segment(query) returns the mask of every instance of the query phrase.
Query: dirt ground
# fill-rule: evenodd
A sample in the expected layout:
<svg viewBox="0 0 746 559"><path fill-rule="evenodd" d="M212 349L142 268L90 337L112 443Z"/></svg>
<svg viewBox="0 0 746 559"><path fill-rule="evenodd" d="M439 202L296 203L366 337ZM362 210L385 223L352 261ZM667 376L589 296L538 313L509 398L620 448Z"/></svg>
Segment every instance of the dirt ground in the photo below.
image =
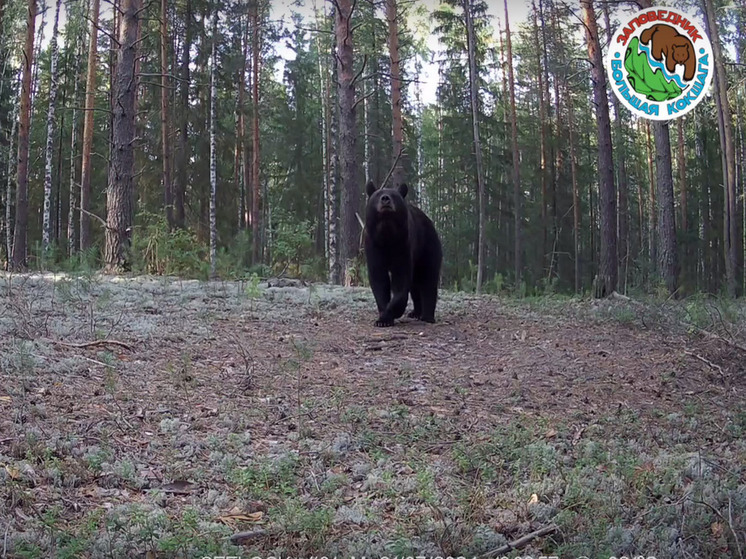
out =
<svg viewBox="0 0 746 559"><path fill-rule="evenodd" d="M434 325L404 319L391 328L374 328L374 302L369 290L282 282L202 282L163 278L113 278L98 276L27 275L0 277L0 499L0 557L197 557L221 555L456 556L657 557L743 557L746 552L746 429L743 309L713 301L651 303L622 299L603 301L555 298L520 300L443 292Z"/></svg>

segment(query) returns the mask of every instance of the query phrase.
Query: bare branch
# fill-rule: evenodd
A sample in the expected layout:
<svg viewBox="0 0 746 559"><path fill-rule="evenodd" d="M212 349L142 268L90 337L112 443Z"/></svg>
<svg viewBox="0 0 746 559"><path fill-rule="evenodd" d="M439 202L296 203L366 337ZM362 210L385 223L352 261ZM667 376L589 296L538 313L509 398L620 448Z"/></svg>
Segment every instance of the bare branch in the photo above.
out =
<svg viewBox="0 0 746 559"><path fill-rule="evenodd" d="M385 187L386 184L392 175L403 153L403 147L401 147L398 153L392 166L382 183L380 187L381 188Z"/></svg>

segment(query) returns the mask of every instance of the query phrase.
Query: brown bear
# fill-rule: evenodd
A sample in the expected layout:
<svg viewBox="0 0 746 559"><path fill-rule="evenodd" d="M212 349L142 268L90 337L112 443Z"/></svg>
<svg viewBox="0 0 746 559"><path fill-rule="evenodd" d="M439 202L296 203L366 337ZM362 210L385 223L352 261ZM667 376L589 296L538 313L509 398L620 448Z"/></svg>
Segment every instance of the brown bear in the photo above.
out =
<svg viewBox="0 0 746 559"><path fill-rule="evenodd" d="M696 71L696 59L691 41L685 36L681 34L674 28L665 24L656 24L644 30L640 37L641 43L646 44L650 43L651 56L660 62L665 54L665 64L668 71L674 73L677 65L681 63L684 67L684 79L688 81L692 80Z"/></svg>
<svg viewBox="0 0 746 559"><path fill-rule="evenodd" d="M376 188L373 182L368 182L366 189L368 197L364 232L366 256L369 280L377 305L379 316L375 323L375 327L389 327L404 314L410 294L415 308L407 316L429 323L434 323L440 273L442 262L442 245L434 225L426 214L406 200L408 189L407 184L401 184L396 188Z"/></svg>

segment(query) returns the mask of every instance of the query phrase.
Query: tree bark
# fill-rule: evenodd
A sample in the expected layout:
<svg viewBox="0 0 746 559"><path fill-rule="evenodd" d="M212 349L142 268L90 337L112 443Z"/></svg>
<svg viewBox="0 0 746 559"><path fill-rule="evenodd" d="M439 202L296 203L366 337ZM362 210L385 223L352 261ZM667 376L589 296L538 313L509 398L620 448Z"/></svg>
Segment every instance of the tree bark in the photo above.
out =
<svg viewBox="0 0 746 559"><path fill-rule="evenodd" d="M389 31L388 40L390 63L391 96L392 108L392 128L393 146L392 163L396 162L392 177L393 185L398 186L404 182L404 169L401 157L403 151L402 91L399 46L397 0L386 0L386 16Z"/></svg>
<svg viewBox="0 0 746 559"><path fill-rule="evenodd" d="M616 95L610 95L614 112L614 127L618 145L616 151L618 194L618 213L617 217L618 231L619 263L619 271L622 276L622 285L626 286L630 255L629 230L629 192L627 166L627 131L624 125L621 106ZM610 20L609 4L604 2L603 7L605 24L607 28L607 48L611 41L613 33ZM627 292L625 287L622 291Z"/></svg>
<svg viewBox="0 0 746 559"><path fill-rule="evenodd" d="M6 254L8 265L10 268L13 251L13 240L14 234L12 218L13 202L13 181L14 177L13 168L16 162L16 154L14 154L14 144L17 130L19 106L17 102L14 106L11 118L12 123L9 138L7 177L5 201L5 232Z"/></svg>
<svg viewBox="0 0 746 559"><path fill-rule="evenodd" d="M342 265L344 270L345 283L350 284L353 262L359 251L360 229L356 214L360 204L360 188L358 182L358 166L356 149L357 137L357 127L355 101L355 86L353 42L353 27L351 21L354 6L351 0L339 0L335 12L339 70L338 81L339 108L340 112L339 125L340 174L341 188L340 213L340 236Z"/></svg>
<svg viewBox="0 0 746 559"><path fill-rule="evenodd" d="M210 233L210 277L215 279L217 256L216 252L217 240L216 207L217 175L217 141L216 137L217 127L217 61L218 21L219 10L216 2L212 16L212 42L210 84L210 198L209 211Z"/></svg>
<svg viewBox="0 0 746 559"><path fill-rule="evenodd" d="M658 235L657 220L658 210L657 212L656 189L656 175L654 165L654 158L651 139L651 124L649 120L645 121L647 155L649 184L649 199L650 203L648 219L649 223L648 230L648 237L650 261L652 267L657 268L658 261L657 252L658 243L657 240Z"/></svg>
<svg viewBox="0 0 746 559"><path fill-rule="evenodd" d="M684 128L684 118L679 118L677 124L677 145L678 143L677 158L678 176L680 200L680 209L681 215L679 228L680 228L683 247L683 261L687 269L685 269L682 278L685 285L690 280L689 261L690 246L689 231L687 180L686 151Z"/></svg>
<svg viewBox="0 0 746 559"><path fill-rule="evenodd" d="M328 181L328 209L327 213L329 225L328 232L329 257L328 262L329 282L333 284L341 284L342 278L340 257L339 212L339 182L338 178L339 158L338 152L339 142L338 130L339 116L339 94L338 81L339 65L336 32L336 8L332 7L331 16L334 28L332 35L331 62L331 84L334 84L334 90L332 94L330 85L327 96L327 100L330 105L329 114L330 125L328 143L329 168Z"/></svg>
<svg viewBox="0 0 746 559"><path fill-rule="evenodd" d="M30 131L31 99L31 77L34 54L35 23L37 12L36 0L29 0L27 5L28 13L22 72L21 93L19 114L18 157L14 236L11 260L11 269L18 271L25 269L27 265L28 194L29 141Z"/></svg>
<svg viewBox="0 0 746 559"><path fill-rule="evenodd" d="M185 228L185 197L188 177L187 172L187 164L189 152L189 106L190 62L191 58L190 54L192 35L192 9L191 0L186 0L184 30L184 41L182 53L179 88L180 105L179 126L179 146L177 154L177 178L174 190L174 223L177 228Z"/></svg>
<svg viewBox="0 0 746 559"><path fill-rule="evenodd" d="M252 176L252 263L257 264L260 260L260 236L259 221L260 199L260 155L259 112L260 44L259 36L260 32L259 19L259 0L254 0L252 15L252 52L253 94L252 98L253 106Z"/></svg>
<svg viewBox="0 0 746 559"><path fill-rule="evenodd" d="M717 20L712 0L704 0L706 26L712 44L713 54L715 60L714 89L718 113L721 149L723 156L723 170L725 199L724 214L724 250L726 274L726 286L729 297L734 297L738 295L738 225L736 194L735 150L732 117L728 96L728 88Z"/></svg>
<svg viewBox="0 0 746 559"><path fill-rule="evenodd" d="M598 159L601 238L599 271L594 282L594 297L599 298L608 296L616 290L618 276L616 191L614 181L614 170L609 109L606 88L606 77L602 58L597 21L592 0L580 0L585 28L589 60L591 65L591 75L593 83L594 99L598 131Z"/></svg>
<svg viewBox="0 0 746 559"><path fill-rule="evenodd" d="M81 170L80 199L80 250L85 251L91 246L90 215L85 212L90 212L91 182L91 158L93 135L95 98L96 92L97 46L98 27L100 0L93 0L90 16L90 27L88 60L84 114L83 136Z"/></svg>
<svg viewBox="0 0 746 559"><path fill-rule="evenodd" d="M675 295L678 290L679 263L675 219L675 210L669 128L668 123L657 121L653 125L656 145L656 166L657 172L659 228L658 243L658 254L659 260L658 267L662 275L669 294Z"/></svg>
<svg viewBox="0 0 746 559"><path fill-rule="evenodd" d="M169 107L170 83L168 72L168 0L161 0L161 9L160 13L161 25L160 57L161 67L161 123L162 173L163 188L167 222L169 229L173 229L175 223L174 219L171 162L171 129Z"/></svg>
<svg viewBox="0 0 746 559"><path fill-rule="evenodd" d="M573 234L574 256L574 278L575 292L580 293L582 289L582 256L580 240L581 215L580 200L580 196L577 173L577 161L574 124L574 106L570 87L566 77L564 81L565 97L567 101L570 160L573 206Z"/></svg>
<svg viewBox="0 0 746 559"><path fill-rule="evenodd" d="M50 71L50 81L49 102L47 120L47 134L45 150L45 165L44 188L42 241L43 258L47 254L50 248L51 230L52 175L54 139L56 132L56 112L57 96L59 87L57 70L59 57L58 36L59 13L62 1L57 0L50 48L51 52Z"/></svg>
<svg viewBox="0 0 746 559"><path fill-rule="evenodd" d="M540 165L539 170L541 189L541 213L542 244L541 263L542 269L545 268L548 252L548 215L547 211L548 203L547 157L547 141L546 132L547 110L544 92L544 80L542 64L542 54L539 45L541 45L538 24L536 2L532 0L532 12L534 41L537 46L536 56L537 70L537 83L539 95L539 107Z"/></svg>
<svg viewBox="0 0 746 559"><path fill-rule="evenodd" d="M137 32L141 0L122 0L121 6L122 14L118 41L116 73L114 85L113 130L112 160L110 166L107 193L107 218L105 238L105 269L107 273L117 273L128 271L131 266L130 246L134 213L134 177L135 101L137 83L135 68L138 51Z"/></svg>
<svg viewBox="0 0 746 559"><path fill-rule="evenodd" d="M76 107L79 107L79 97L80 81L79 77L80 65L83 50L80 46L76 51L76 58L74 66L74 79L73 108L71 118L70 157L69 196L67 231L68 251L68 255L72 256L75 252L77 246L77 239L75 223L75 206L79 198L79 194L75 178L76 163L75 165L76 153L76 147L78 143L77 112Z"/></svg>
<svg viewBox="0 0 746 559"><path fill-rule="evenodd" d="M512 55L512 41L510 31L508 4L507 0L504 0L505 20L505 27L508 73L508 81L510 101L511 136L513 167L513 194L514 228L514 264L515 290L519 289L522 277L522 198L520 172L520 155L517 136L517 119L515 101L515 85Z"/></svg>
<svg viewBox="0 0 746 559"><path fill-rule="evenodd" d="M478 250L477 265L476 294L481 293L483 279L485 248L484 230L486 218L484 176L479 128L478 83L478 78L476 60L476 49L474 27L472 15L472 0L465 0L463 4L467 34L467 43L469 63L469 85L471 105L473 138L477 176L478 198Z"/></svg>

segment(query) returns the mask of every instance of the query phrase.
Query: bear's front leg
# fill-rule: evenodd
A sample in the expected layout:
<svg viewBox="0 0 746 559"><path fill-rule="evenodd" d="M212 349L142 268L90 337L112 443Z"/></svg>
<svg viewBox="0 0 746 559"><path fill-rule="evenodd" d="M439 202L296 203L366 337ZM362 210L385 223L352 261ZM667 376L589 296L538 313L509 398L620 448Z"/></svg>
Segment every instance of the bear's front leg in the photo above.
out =
<svg viewBox="0 0 746 559"><path fill-rule="evenodd" d="M375 326L393 326L393 319L387 322L381 318L389 305L391 298L391 284L388 267L378 251L370 247L366 246L366 254L369 283L373 292L379 315L379 319L374 322Z"/></svg>
<svg viewBox="0 0 746 559"><path fill-rule="evenodd" d="M412 274L408 259L402 258L392 267L391 278L391 286L392 296L385 310L381 314L377 326L389 326L393 325L393 321L403 316L406 309L407 304L412 281Z"/></svg>

